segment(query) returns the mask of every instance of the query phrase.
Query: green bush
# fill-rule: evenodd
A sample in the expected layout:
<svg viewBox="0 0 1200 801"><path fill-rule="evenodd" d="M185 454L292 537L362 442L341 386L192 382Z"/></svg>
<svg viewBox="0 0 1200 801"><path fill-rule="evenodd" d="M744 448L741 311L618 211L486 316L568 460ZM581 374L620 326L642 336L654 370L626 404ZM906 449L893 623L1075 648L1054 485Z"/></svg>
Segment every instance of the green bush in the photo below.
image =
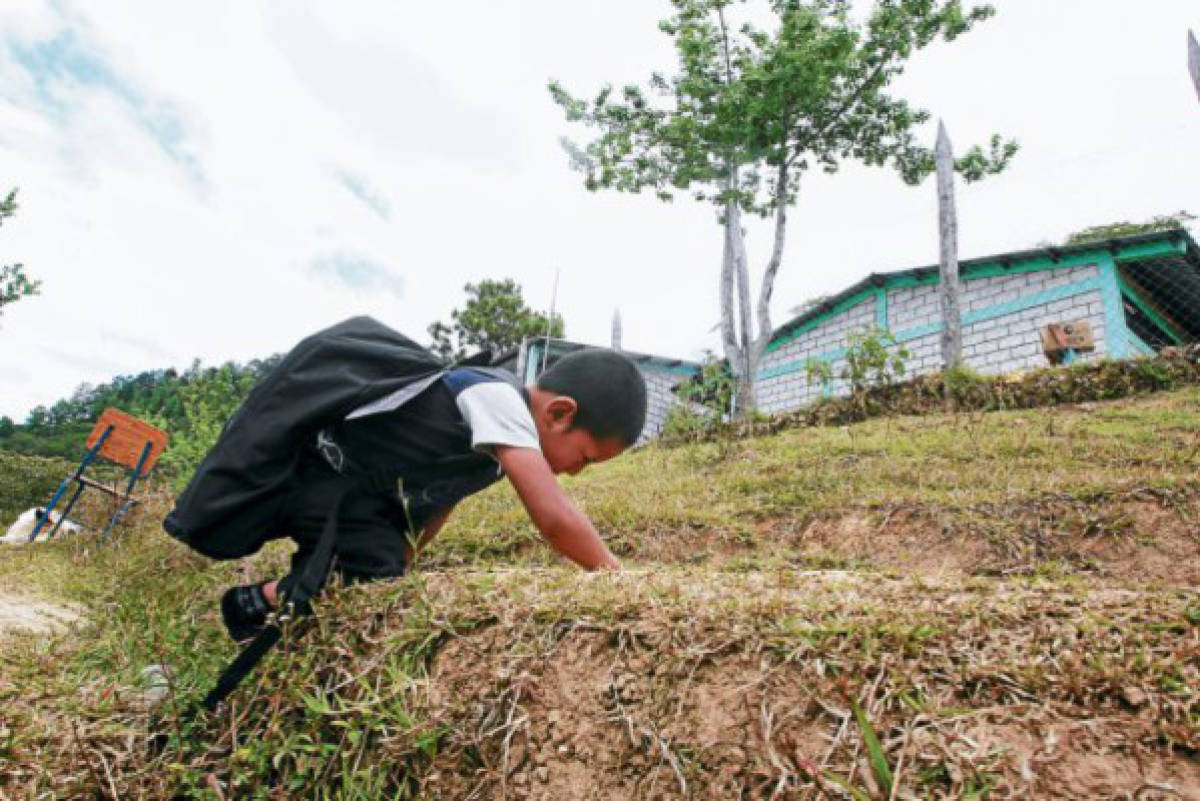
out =
<svg viewBox="0 0 1200 801"><path fill-rule="evenodd" d="M20 513L31 507L46 504L61 481L67 476L73 465L65 460L28 456L7 451L0 451L0 527L7 528Z"/></svg>
<svg viewBox="0 0 1200 801"><path fill-rule="evenodd" d="M669 439L686 441L704 438L710 430L723 424L730 416L736 383L725 361L717 359L714 353L706 352L704 364L698 374L679 385L676 394L681 402L671 407L661 433Z"/></svg>

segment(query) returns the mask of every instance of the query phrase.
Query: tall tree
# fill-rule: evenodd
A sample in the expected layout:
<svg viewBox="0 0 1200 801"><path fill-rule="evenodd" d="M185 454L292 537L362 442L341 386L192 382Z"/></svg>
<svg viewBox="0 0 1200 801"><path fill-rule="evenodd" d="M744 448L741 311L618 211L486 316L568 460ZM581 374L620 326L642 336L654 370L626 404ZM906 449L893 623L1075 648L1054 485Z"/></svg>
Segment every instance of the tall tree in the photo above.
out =
<svg viewBox="0 0 1200 801"><path fill-rule="evenodd" d="M769 306L784 250L788 209L797 200L804 175L815 167L834 173L845 159L894 168L911 185L934 171L933 151L916 144L917 130L930 115L885 92L915 52L939 39L952 40L994 13L990 5L964 9L960 0L877 0L864 25L854 22L846 0L762 0L775 21L769 30L730 18L745 3L738 0L671 0L675 13L659 25L674 41L679 71L670 77L654 72L647 86L604 87L591 102L576 98L554 80L549 91L570 120L598 128L598 136L582 147L564 141L573 165L586 173L586 188L637 192L648 189L667 202L683 191L716 206L724 234L719 290L723 349L738 383L738 411L744 414L755 407L753 378L773 332ZM750 278L741 214L774 216L774 241L762 275L756 311L758 331L753 330ZM1004 169L1018 147L996 136L987 154L977 146L956 162L957 171L972 179Z"/></svg>
<svg viewBox="0 0 1200 801"><path fill-rule="evenodd" d="M463 308L451 311L451 324L436 321L426 328L432 340L431 349L445 360L463 358L473 351L490 350L496 354L517 346L527 337L546 336L548 315L530 309L524 302L521 287L512 279L497 280L485 279L476 284L467 284L464 288L468 298ZM561 338L565 331L562 316L556 314L549 333L552 337Z"/></svg>
<svg viewBox="0 0 1200 801"><path fill-rule="evenodd" d="M4 306L14 303L23 297L39 293L41 282L31 280L25 275L22 263L11 265L0 265L0 314L2 314ZM16 201L17 189L12 189L0 203L0 226L8 218L14 215L18 207Z"/></svg>
<svg viewBox="0 0 1200 801"><path fill-rule="evenodd" d="M1200 42L1198 42L1193 32L1189 30L1188 35L1188 59L1189 73L1196 90L1198 98L1200 98Z"/></svg>

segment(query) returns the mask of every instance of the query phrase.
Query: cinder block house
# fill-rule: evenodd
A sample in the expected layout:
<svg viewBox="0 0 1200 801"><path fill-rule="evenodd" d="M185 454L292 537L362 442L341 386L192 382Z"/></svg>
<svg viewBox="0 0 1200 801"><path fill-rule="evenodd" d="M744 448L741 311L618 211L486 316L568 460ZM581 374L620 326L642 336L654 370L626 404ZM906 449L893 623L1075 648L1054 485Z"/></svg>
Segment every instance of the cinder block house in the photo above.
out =
<svg viewBox="0 0 1200 801"><path fill-rule="evenodd" d="M1122 358L1153 353L1167 345L1200 340L1200 248L1185 231L1170 231L1073 246L1055 246L960 262L963 353L965 364L983 374L1004 373L1047 365L1041 333L1048 324L1085 321L1090 324L1096 349L1080 358ZM802 406L823 394L847 394L846 383L837 378L825 389L808 381L808 366L813 359L829 364L835 377L841 372L851 335L864 329L885 329L909 351L908 375L941 370L940 337L942 329L937 265L870 276L795 317L777 330L764 356L756 382L759 410L774 413Z"/></svg>
<svg viewBox="0 0 1200 801"><path fill-rule="evenodd" d="M631 359L638 368L646 382L647 394L647 418L638 443L645 442L657 436L665 424L671 407L680 402L673 391L679 384L697 374L702 366L695 362L621 350L623 354ZM543 370L543 360L546 368L567 354L592 346L581 343L555 339L546 340L539 338L526 340L520 347L502 355L494 361L495 365L507 368L523 378L524 383L532 384Z"/></svg>

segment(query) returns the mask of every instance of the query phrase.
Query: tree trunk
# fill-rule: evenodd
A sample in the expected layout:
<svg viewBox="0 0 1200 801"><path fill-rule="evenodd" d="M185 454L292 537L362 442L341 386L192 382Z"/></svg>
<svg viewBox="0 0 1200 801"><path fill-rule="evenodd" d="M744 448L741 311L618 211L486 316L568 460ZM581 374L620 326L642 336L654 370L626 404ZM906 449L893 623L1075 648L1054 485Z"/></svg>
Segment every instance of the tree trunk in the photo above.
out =
<svg viewBox="0 0 1200 801"><path fill-rule="evenodd" d="M745 407L741 391L744 373L744 353L738 342L734 302L734 287L737 269L737 252L740 244L734 240L736 236L740 236L736 203L728 201L726 208L724 231L724 245L719 295L721 306L721 326L723 351L738 388L735 409L736 414L741 415Z"/></svg>
<svg viewBox="0 0 1200 801"><path fill-rule="evenodd" d="M959 273L957 246L957 222L954 192L954 163L952 147L944 124L940 123L936 151L940 246L940 294L943 326L941 345L944 369L952 369L961 365L962 347Z"/></svg>
<svg viewBox="0 0 1200 801"><path fill-rule="evenodd" d="M751 311L749 271L739 208L734 202L727 203L725 217L725 247L720 291L724 350L736 383L735 417L744 418L757 408L755 379L764 353L773 333L769 308L775 280L781 264L786 232L787 210L785 202L788 167L787 163L780 165L777 180L778 191L774 240L771 257L765 269L757 305L758 337L754 336ZM738 315L735 319L734 296L735 283L738 297Z"/></svg>
<svg viewBox="0 0 1200 801"><path fill-rule="evenodd" d="M756 372L773 334L769 306L773 292L773 287L782 259L786 235L787 213L786 195L788 172L788 165L786 161L779 165L776 181L777 199L774 239L771 257L764 272L757 308L759 334L752 347L750 361L752 369Z"/></svg>
<svg viewBox="0 0 1200 801"><path fill-rule="evenodd" d="M1200 98L1200 43L1198 43L1194 33L1189 30L1188 37L1188 45L1189 55L1188 59L1189 67L1189 72L1196 89L1198 98Z"/></svg>
<svg viewBox="0 0 1200 801"><path fill-rule="evenodd" d="M751 315L749 270L739 207L735 204L733 208L733 218L727 225L730 231L733 251L738 300L738 327L739 353L741 362L738 372L738 416L743 418L756 408L754 385L754 373L752 361L753 331L753 323Z"/></svg>

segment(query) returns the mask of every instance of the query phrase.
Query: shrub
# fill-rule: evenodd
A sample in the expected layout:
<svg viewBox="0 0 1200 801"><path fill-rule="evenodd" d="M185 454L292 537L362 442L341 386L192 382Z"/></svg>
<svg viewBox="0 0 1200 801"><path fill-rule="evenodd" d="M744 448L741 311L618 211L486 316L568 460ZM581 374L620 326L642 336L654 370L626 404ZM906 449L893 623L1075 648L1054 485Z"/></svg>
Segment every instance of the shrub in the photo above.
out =
<svg viewBox="0 0 1200 801"><path fill-rule="evenodd" d="M707 352L702 367L697 375L679 385L675 392L680 401L669 410L662 434L670 440L692 440L703 438L709 430L724 423L730 415L736 383L725 361L717 359L714 353Z"/></svg>
<svg viewBox="0 0 1200 801"><path fill-rule="evenodd" d="M47 503L56 488L74 466L70 463L60 459L29 456L0 450L0 523L4 529L22 512L29 508Z"/></svg>

